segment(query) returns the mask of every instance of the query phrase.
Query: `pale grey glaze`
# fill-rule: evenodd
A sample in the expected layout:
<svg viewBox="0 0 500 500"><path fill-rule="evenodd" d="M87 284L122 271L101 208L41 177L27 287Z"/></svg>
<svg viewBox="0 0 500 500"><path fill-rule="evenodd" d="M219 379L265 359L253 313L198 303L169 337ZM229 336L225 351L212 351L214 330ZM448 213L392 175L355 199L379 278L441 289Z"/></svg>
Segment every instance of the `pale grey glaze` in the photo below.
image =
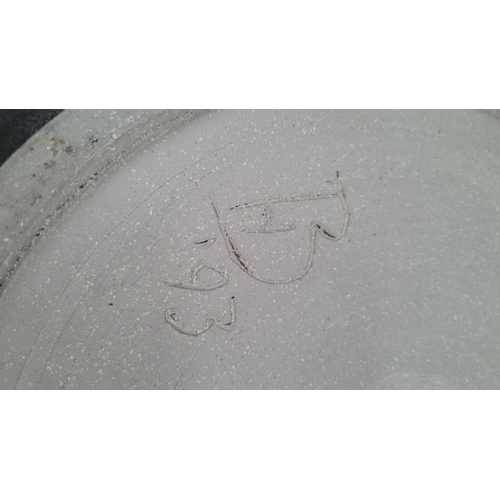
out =
<svg viewBox="0 0 500 500"><path fill-rule="evenodd" d="M109 170L52 223L23 258L0 299L0 388L132 389L329 388L333 389L412 388L499 388L500 376L500 125L496 118L481 111L224 111L201 114L169 131L162 139L143 143L132 155ZM312 220L338 237L315 238L312 257L310 251ZM328 197L315 196L326 192L338 178L344 192ZM266 280L256 280L242 265ZM296 280L300 273L312 258L310 268ZM235 247L243 262L230 250Z"/></svg>

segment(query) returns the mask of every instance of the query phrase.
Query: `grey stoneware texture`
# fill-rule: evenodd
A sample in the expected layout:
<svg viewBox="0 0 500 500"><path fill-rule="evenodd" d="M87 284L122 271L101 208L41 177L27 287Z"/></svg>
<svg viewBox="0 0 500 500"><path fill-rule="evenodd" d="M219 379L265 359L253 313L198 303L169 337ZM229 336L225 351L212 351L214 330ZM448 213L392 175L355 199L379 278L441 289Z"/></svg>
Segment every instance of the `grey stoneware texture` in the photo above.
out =
<svg viewBox="0 0 500 500"><path fill-rule="evenodd" d="M495 114L482 111L143 111L64 111L21 148L0 170L1 207L0 388L10 389L497 389L500 381L500 124Z"/></svg>

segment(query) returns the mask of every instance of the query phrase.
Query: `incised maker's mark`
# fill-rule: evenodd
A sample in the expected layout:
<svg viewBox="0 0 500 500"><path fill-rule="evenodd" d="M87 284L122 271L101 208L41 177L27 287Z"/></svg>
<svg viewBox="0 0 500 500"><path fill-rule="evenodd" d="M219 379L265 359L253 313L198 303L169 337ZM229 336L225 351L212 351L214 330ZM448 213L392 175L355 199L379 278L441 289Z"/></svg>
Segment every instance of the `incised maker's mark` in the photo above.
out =
<svg viewBox="0 0 500 500"><path fill-rule="evenodd" d="M285 195L246 202L231 206L228 210L235 210L260 206L264 206L265 223L261 225L254 225L241 230L247 233L269 234L296 230L298 226L294 224L276 223L274 217L272 209L276 204L321 200L338 197L341 203L344 218L341 231L336 234L324 224L318 221L312 220L307 227L309 235L308 240L309 244L307 260L303 268L292 276L275 279L259 274L249 263L231 236L226 223L222 218L213 194L209 192L209 197L213 212L226 245L227 252L234 264L249 276L263 283L274 285L291 283L304 277L312 266L316 245L317 233L329 241L339 241L345 234L348 226L349 214L346 202L346 195L337 174L337 178L328 182L334 186L332 191L309 194ZM229 280L229 275L225 270L213 263L207 261L203 261L192 267L188 281L176 280L164 280L165 284L178 288L197 291L211 291L225 286ZM178 318L176 307L168 308L165 315L166 321L179 332L186 335L195 336L203 334L213 326L226 330L230 329L235 323L235 297L230 298L230 322L223 322L217 317L207 317L205 326L197 330L188 330ZM202 269L210 269L219 275L219 279L209 285L199 282L199 274ZM200 247L209 247L215 243L216 237L212 237L192 243Z"/></svg>

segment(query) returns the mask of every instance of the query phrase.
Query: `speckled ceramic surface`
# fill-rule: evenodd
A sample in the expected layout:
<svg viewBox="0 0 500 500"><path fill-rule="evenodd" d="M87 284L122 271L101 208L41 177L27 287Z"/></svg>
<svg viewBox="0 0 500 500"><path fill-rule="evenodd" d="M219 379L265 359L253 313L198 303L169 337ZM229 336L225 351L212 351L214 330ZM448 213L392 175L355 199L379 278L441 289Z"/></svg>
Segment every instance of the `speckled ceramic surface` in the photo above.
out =
<svg viewBox="0 0 500 500"><path fill-rule="evenodd" d="M7 388L211 389L492 388L499 387L500 335L500 124L495 117L481 111L223 111L194 114L152 140L142 141L108 169L57 217L24 255L0 297L0 387Z"/></svg>

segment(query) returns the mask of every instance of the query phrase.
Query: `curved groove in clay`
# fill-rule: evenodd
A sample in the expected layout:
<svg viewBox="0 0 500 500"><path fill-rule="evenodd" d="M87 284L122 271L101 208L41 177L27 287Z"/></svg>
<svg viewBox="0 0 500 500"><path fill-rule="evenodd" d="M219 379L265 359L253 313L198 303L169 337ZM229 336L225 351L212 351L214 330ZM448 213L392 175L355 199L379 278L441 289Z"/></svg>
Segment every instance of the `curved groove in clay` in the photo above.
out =
<svg viewBox="0 0 500 500"><path fill-rule="evenodd" d="M174 307L166 309L165 316L167 323L180 333L189 336L197 336L201 335L207 331L213 326L229 332L236 321L235 302L235 298L233 295L230 300L230 313L231 317L229 322L222 322L218 317L207 317L206 320L205 326L196 330L188 330L182 322L177 319L177 308Z"/></svg>
<svg viewBox="0 0 500 500"><path fill-rule="evenodd" d="M215 203L213 194L209 192L209 197L220 229L226 243L227 250L231 260L247 274L253 278L264 283L271 284L286 284L300 279L306 275L312 265L316 243L316 235L318 232L327 239L334 240L339 240L344 236L347 229L349 214L344 194L339 179L331 182L337 184L339 188L341 202L344 215L344 223L341 231L337 236L325 226L313 220L308 228L309 236L309 248L307 261L303 269L298 273L291 277L278 280L273 280L265 277L258 274L246 260L232 239L225 224L220 217L219 211ZM304 201L300 195L295 197L280 197L279 201L300 201ZM306 199L321 199L338 195L338 193L328 195L322 194L310 196ZM266 205L271 200L265 200ZM243 205L233 207L238 208Z"/></svg>
<svg viewBox="0 0 500 500"><path fill-rule="evenodd" d="M229 276L227 272L215 264L210 262L200 262L191 269L190 281L188 282L164 280L164 284L174 287L183 289L201 291L211 291L225 286L229 280ZM209 285L203 285L198 282L198 278L199 274L202 269L210 269L219 274L221 278L213 284Z"/></svg>
<svg viewBox="0 0 500 500"><path fill-rule="evenodd" d="M207 248L211 246L216 242L216 238L214 237L212 237L205 240L192 242L194 243L193 244L199 247L202 247Z"/></svg>

